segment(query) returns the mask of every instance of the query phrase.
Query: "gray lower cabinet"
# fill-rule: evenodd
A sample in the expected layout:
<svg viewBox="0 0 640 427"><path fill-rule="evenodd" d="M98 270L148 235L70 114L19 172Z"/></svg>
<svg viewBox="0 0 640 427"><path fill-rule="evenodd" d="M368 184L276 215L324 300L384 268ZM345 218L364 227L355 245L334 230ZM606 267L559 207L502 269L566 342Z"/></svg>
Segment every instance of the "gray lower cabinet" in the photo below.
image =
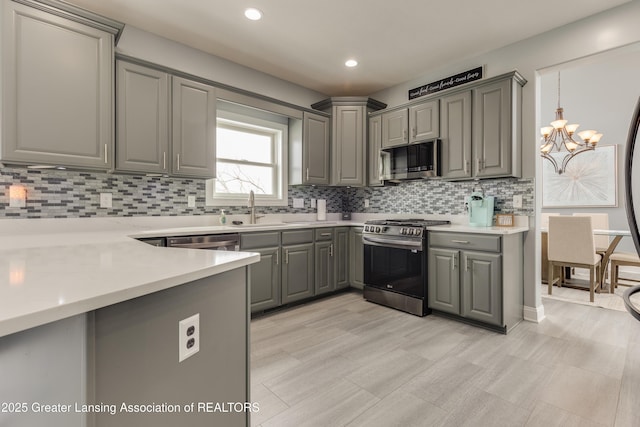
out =
<svg viewBox="0 0 640 427"><path fill-rule="evenodd" d="M466 319L482 323L506 332L522 319L523 299L522 285L523 281L522 235L518 234L500 236L492 235L443 232L429 232L428 279L428 303L430 308Z"/></svg>
<svg viewBox="0 0 640 427"><path fill-rule="evenodd" d="M113 52L114 34L93 27L85 20L78 18L65 18L63 13L55 15L12 1L5 1L0 5L3 9L2 42L2 96L3 134L0 143L0 160L6 163L56 165L82 169L110 170L113 166Z"/></svg>
<svg viewBox="0 0 640 427"><path fill-rule="evenodd" d="M335 269L335 289L343 289L349 287L349 227L336 227L334 234L334 247Z"/></svg>
<svg viewBox="0 0 640 427"><path fill-rule="evenodd" d="M241 234L240 250L260 253L261 258L259 262L248 266L249 278L251 294L251 311L253 312L266 310L281 305L281 261L280 232L276 231L272 232L246 233Z"/></svg>
<svg viewBox="0 0 640 427"><path fill-rule="evenodd" d="M362 241L362 227L353 227L350 229L349 242L349 279L351 287L362 290L364 286L364 245Z"/></svg>
<svg viewBox="0 0 640 427"><path fill-rule="evenodd" d="M334 233L333 229L328 229L324 228L315 230L315 242L314 246L315 258L315 295L320 295L324 293L333 292L336 288L336 273L334 251Z"/></svg>
<svg viewBox="0 0 640 427"><path fill-rule="evenodd" d="M314 283L314 231L313 229L282 232L282 255L283 259L282 272L282 304L286 304L313 296L315 292Z"/></svg>

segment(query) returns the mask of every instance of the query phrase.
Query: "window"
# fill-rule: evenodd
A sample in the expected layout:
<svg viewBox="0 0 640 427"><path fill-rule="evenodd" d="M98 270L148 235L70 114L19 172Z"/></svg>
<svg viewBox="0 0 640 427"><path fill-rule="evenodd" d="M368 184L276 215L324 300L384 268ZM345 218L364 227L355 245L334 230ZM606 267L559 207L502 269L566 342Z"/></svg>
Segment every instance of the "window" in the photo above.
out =
<svg viewBox="0 0 640 427"><path fill-rule="evenodd" d="M246 205L249 192L253 190L255 194L256 205L287 205L286 153L287 129L286 119L278 118L273 121L233 112L219 110L217 121L216 156L216 178L207 182L207 204L217 206L237 206Z"/></svg>

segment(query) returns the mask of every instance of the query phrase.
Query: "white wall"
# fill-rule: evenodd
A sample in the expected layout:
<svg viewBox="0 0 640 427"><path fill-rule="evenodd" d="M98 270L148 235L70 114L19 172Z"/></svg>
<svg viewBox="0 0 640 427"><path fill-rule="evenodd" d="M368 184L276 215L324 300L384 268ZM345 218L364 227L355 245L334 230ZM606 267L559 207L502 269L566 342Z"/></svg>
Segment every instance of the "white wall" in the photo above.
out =
<svg viewBox="0 0 640 427"><path fill-rule="evenodd" d="M391 106L399 105L407 102L407 93L410 89L480 65L485 65L485 76L490 77L516 69L529 81L523 90L523 177L535 177L540 167L540 159L538 150L538 129L542 123L541 112L538 107L540 96L539 70L543 70L553 66L593 55L640 41L640 2L635 1L543 34L503 48L445 65L417 79L384 90L371 96ZM524 293L525 315L528 319L541 318L543 314L540 295L540 242L536 222L540 220L536 218L531 221L532 228L525 238L525 274ZM538 213L541 208L541 188L539 178L536 182L536 209ZM549 119L545 115L544 122Z"/></svg>
<svg viewBox="0 0 640 427"><path fill-rule="evenodd" d="M119 53L134 57L224 84L307 108L314 103L327 98L328 96L294 84L272 76L209 54L196 49L156 35L128 25L124 29L115 51Z"/></svg>

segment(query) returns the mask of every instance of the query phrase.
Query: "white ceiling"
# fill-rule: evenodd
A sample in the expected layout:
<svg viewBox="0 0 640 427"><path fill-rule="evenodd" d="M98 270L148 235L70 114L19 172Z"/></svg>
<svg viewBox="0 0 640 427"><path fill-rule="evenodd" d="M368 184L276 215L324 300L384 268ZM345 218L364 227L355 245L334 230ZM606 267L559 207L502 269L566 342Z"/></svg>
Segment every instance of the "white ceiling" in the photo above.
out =
<svg viewBox="0 0 640 427"><path fill-rule="evenodd" d="M388 87L417 78L437 66L504 46L630 1L624 0L305 0L66 0L71 3L111 18L295 83L329 96L350 95L369 95ZM264 12L263 20L255 22L245 19L242 11L247 7L256 7ZM345 60L353 57L359 61L359 67L350 70L344 66Z"/></svg>

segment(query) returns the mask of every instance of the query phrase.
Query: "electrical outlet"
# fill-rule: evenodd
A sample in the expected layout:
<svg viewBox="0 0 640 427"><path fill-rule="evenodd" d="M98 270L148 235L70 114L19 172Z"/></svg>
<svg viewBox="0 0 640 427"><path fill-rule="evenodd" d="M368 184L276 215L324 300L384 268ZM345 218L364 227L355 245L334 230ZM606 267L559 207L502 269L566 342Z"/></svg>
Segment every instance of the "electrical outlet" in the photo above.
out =
<svg viewBox="0 0 640 427"><path fill-rule="evenodd" d="M317 199L312 199L314 198L310 199L310 207L312 208L316 208L317 204Z"/></svg>
<svg viewBox="0 0 640 427"><path fill-rule="evenodd" d="M370 204L370 200L368 199L364 199L364 206L365 208L369 208Z"/></svg>
<svg viewBox="0 0 640 427"><path fill-rule="evenodd" d="M179 363L199 352L200 347L199 320L199 313L198 313L190 317L179 321Z"/></svg>
<svg viewBox="0 0 640 427"><path fill-rule="evenodd" d="M293 198L293 208L304 208L304 199L302 198Z"/></svg>
<svg viewBox="0 0 640 427"><path fill-rule="evenodd" d="M514 195L513 198L513 207L516 208L522 208L522 203L523 203L522 199L522 195Z"/></svg>
<svg viewBox="0 0 640 427"><path fill-rule="evenodd" d="M100 208L112 208L112 193L100 193Z"/></svg>
<svg viewBox="0 0 640 427"><path fill-rule="evenodd" d="M196 205L196 197L192 195L191 195L189 196L188 197L188 207L195 207Z"/></svg>

